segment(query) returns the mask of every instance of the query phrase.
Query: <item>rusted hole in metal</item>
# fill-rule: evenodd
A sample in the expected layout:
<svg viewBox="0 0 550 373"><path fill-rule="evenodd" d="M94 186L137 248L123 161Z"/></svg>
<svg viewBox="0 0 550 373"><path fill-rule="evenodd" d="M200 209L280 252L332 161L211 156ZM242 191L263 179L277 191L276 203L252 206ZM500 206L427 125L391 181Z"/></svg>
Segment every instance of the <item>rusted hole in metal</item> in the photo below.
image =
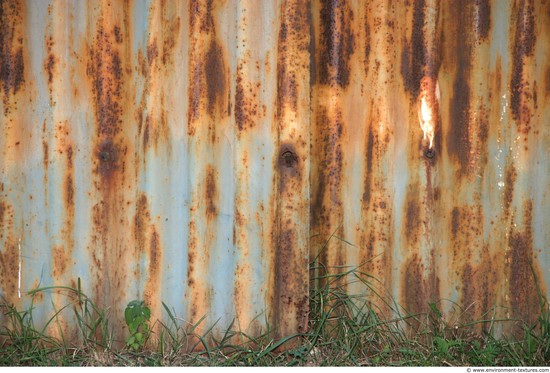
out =
<svg viewBox="0 0 550 373"><path fill-rule="evenodd" d="M425 150L424 155L427 159L433 159L435 156L435 150L431 148Z"/></svg>
<svg viewBox="0 0 550 373"><path fill-rule="evenodd" d="M99 155L102 162L107 162L109 161L111 157L110 152L106 151L101 151Z"/></svg>
<svg viewBox="0 0 550 373"><path fill-rule="evenodd" d="M295 153L290 150L287 149L282 152L281 157L281 162L285 167L290 168L294 167L297 161L297 157Z"/></svg>

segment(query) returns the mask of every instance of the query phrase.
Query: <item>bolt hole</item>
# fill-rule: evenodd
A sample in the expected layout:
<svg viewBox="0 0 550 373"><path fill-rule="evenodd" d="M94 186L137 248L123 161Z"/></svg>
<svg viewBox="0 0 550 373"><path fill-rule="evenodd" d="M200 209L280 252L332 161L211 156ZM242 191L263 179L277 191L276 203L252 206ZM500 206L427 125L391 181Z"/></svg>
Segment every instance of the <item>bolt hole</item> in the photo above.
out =
<svg viewBox="0 0 550 373"><path fill-rule="evenodd" d="M431 149L427 149L424 154L425 157L429 159L433 159L435 156L435 150Z"/></svg>
<svg viewBox="0 0 550 373"><path fill-rule="evenodd" d="M297 161L297 159L296 155L292 152L288 150L281 155L281 157L285 166L290 168L291 166L292 168Z"/></svg>
<svg viewBox="0 0 550 373"><path fill-rule="evenodd" d="M110 157L110 153L105 151L101 151L103 152L100 152L100 159L104 162L105 162L109 161Z"/></svg>

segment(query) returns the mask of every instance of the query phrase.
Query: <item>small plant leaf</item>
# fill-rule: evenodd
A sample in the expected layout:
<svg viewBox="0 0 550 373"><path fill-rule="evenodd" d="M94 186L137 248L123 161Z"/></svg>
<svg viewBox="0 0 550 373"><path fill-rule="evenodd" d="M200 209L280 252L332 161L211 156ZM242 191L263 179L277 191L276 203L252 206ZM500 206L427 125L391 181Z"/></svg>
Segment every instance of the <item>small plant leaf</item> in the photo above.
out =
<svg viewBox="0 0 550 373"><path fill-rule="evenodd" d="M144 307L143 310L143 314L146 320L149 320L150 318L150 309L148 307Z"/></svg>
<svg viewBox="0 0 550 373"><path fill-rule="evenodd" d="M126 307L124 317L125 315L125 321L127 325L131 325L130 324L133 318L132 315L132 310L129 308L127 308Z"/></svg>

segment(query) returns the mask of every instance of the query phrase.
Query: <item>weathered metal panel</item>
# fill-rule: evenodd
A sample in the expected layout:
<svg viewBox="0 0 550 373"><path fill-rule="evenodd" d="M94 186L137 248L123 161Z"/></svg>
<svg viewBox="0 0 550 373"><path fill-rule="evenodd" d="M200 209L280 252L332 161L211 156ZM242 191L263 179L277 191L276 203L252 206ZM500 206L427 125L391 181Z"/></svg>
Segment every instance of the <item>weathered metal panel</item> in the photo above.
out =
<svg viewBox="0 0 550 373"><path fill-rule="evenodd" d="M550 1L411 1L405 2L369 1L312 1L315 67L312 92L311 252L313 259L332 235L320 257L334 272L357 267L377 279L373 285L413 313L427 311L429 302L437 302L449 317L452 309L459 311L454 317L481 319L496 306L495 316L533 321L539 311L538 285L547 298L550 294L550 227L548 219L549 71ZM365 292L364 285L358 282L346 285L351 293Z"/></svg>
<svg viewBox="0 0 550 373"><path fill-rule="evenodd" d="M131 299L146 299L155 318L161 317L163 301L189 326L206 316L198 331L216 323L219 332L236 320L235 327L253 334L266 329L266 323L277 327L277 335L285 335L306 328L308 286L309 152L309 4L299 1L8 1L0 1L2 104L0 227L0 294L19 306L29 305L24 293L38 286L67 285L76 287L80 277L83 289L101 307L110 307L114 324L121 327L124 307ZM53 313L49 299L37 299L35 320L46 320ZM69 301L64 295L51 295L58 307Z"/></svg>
<svg viewBox="0 0 550 373"><path fill-rule="evenodd" d="M550 105L550 1L322 1L276 0L132 1L0 0L0 294L15 305L29 305L25 293L38 286L76 285L77 277L97 305L110 307L115 324L122 325L123 307L132 299L145 299L153 311L153 318L162 317L162 301L187 323L195 323L205 316L204 328L216 323L220 332L235 320L237 328L256 334L269 323L280 336L302 331L307 327L308 259L318 257L331 270L358 267L378 280L377 286L410 311L422 312L435 300L449 316L455 303L476 319L496 305L497 317L532 319L538 311L537 286L550 297L550 228L546 213L550 188L548 157ZM52 315L51 299L35 299L35 321ZM345 286L353 293L368 291L356 281ZM65 295L50 295L57 306L67 301Z"/></svg>

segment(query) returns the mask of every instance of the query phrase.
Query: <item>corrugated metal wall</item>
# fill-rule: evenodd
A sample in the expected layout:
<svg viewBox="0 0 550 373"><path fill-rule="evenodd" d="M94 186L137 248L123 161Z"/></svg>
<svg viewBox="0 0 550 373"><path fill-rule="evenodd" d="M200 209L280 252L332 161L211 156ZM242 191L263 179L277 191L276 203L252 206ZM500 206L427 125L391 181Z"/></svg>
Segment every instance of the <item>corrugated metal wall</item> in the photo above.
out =
<svg viewBox="0 0 550 373"><path fill-rule="evenodd" d="M203 325L224 329L235 319L235 327L255 334L268 323L282 336L305 330L307 321L310 258L318 257L333 271L355 266L379 279L378 285L412 313L424 311L429 302L444 299L440 307L449 314L454 301L477 318L496 304L499 317L532 319L538 311L536 277L544 295L550 296L550 226L546 212L549 206L550 34L550 1L304 1L294 0L114 1L0 1L0 295L21 307L30 302L25 293L38 286L72 285L80 278L85 291L121 325L123 310L130 299L145 299L153 311L153 319L162 315L161 300L186 322L193 323L206 315ZM52 312L50 299L37 299L35 319L47 319ZM350 293L365 291L357 282L348 284ZM67 300L53 294L56 304Z"/></svg>

